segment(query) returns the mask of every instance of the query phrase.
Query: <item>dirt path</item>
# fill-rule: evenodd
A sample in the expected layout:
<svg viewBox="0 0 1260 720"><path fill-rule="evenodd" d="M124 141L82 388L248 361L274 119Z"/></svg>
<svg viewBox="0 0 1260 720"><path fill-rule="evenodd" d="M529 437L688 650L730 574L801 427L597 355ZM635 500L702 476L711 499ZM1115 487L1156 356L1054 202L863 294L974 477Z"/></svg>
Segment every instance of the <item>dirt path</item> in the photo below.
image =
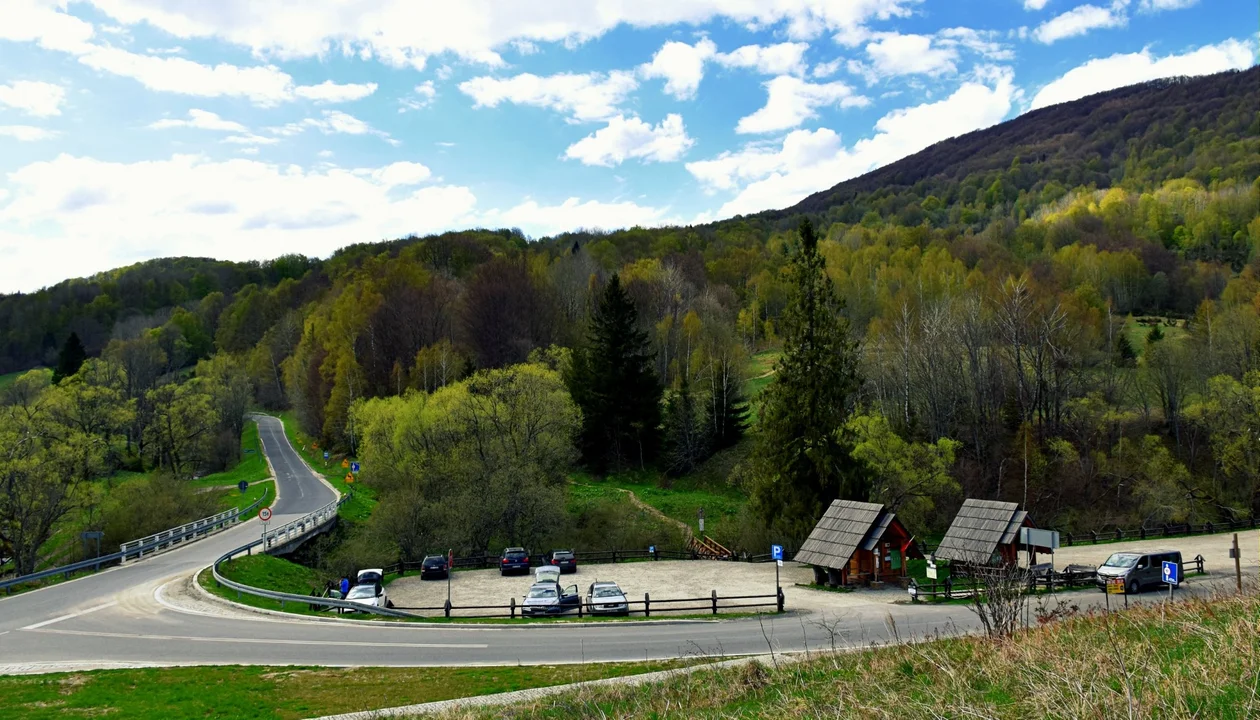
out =
<svg viewBox="0 0 1260 720"><path fill-rule="evenodd" d="M666 515L658 509L644 502L637 497L634 492L626 489L613 487L613 489L626 494L632 504L665 522L673 525L681 529L684 534L685 543L693 538L693 534L688 525ZM597 486L581 483L571 483L578 486L595 488Z"/></svg>

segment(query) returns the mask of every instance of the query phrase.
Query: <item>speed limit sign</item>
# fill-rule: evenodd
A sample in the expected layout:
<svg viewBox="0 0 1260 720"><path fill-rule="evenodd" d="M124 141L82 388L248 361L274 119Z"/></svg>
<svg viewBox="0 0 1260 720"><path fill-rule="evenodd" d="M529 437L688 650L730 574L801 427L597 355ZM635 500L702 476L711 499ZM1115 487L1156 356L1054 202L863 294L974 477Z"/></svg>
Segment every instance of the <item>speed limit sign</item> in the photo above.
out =
<svg viewBox="0 0 1260 720"><path fill-rule="evenodd" d="M272 515L270 508L262 508L259 512L259 517L263 522L267 522L271 519Z"/></svg>

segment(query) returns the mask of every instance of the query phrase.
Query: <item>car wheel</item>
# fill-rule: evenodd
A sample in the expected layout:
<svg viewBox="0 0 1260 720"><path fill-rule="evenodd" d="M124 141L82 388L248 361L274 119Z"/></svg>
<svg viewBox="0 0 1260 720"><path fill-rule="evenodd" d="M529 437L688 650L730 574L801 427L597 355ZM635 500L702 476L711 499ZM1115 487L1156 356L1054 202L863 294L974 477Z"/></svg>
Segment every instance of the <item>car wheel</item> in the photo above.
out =
<svg viewBox="0 0 1260 720"><path fill-rule="evenodd" d="M1140 591L1140 585L1137 579L1132 579L1129 583L1126 591L1130 594L1138 594Z"/></svg>

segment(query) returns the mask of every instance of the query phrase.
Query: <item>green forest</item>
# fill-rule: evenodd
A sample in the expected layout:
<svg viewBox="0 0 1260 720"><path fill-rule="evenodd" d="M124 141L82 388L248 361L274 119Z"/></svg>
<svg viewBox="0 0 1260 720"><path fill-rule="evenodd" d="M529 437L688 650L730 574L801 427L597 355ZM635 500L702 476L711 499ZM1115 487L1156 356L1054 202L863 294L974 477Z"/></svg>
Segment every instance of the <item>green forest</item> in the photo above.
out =
<svg viewBox="0 0 1260 720"><path fill-rule="evenodd" d="M0 300L0 373L50 368L0 382L0 434L10 455L0 459L0 553L28 565L56 518L32 521L30 506L71 505L68 483L93 483L125 469L187 479L233 465L247 408L287 413L303 436L363 462L362 484L379 500L370 516L339 531L337 540L357 554L416 559L438 548L477 553L507 544L647 542L653 529L625 532L614 513L581 504L596 482L666 494L696 489L735 499L723 541L758 549L770 537L797 543L836 496L889 503L920 536L942 531L965 496L1019 501L1039 526L1074 531L1244 517L1260 510L1260 110L1260 68L1147 83L1044 109L943 143L781 210L698 226L576 232L534 240L513 229L464 231L347 246L326 259L287 256L259 264L183 258L156 260Z"/></svg>

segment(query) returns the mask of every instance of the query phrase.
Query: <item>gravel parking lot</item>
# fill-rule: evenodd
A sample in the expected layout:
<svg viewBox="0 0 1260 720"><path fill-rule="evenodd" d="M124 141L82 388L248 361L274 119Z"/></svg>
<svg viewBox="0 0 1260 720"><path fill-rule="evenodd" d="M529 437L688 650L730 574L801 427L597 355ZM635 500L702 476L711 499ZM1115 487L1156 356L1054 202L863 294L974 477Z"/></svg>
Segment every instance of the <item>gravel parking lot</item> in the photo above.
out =
<svg viewBox="0 0 1260 720"><path fill-rule="evenodd" d="M645 591L653 598L653 617L657 614L656 600L679 598L708 598L714 589L720 597L742 595L772 595L775 591L775 568L773 564L695 560L691 561L659 561L580 565L577 573L560 576L563 587L576 584L584 597L589 584L597 580L615 580L632 600L642 601ZM907 598L901 589L855 593L833 593L796 587L795 583L809 583L813 573L808 567L789 562L779 571L787 609L822 610L851 605L890 602ZM519 604L532 582L533 574L501 577L497 569L455 572L451 578L452 605L507 605L513 596ZM390 597L397 607L441 607L447 598L446 580L422 580L416 575L397 579L387 587ZM774 602L767 598L762 600L720 602L718 606L743 602ZM453 611L454 616L479 614L475 611ZM743 608L728 612L751 612L758 608ZM441 615L440 611L421 614Z"/></svg>
<svg viewBox="0 0 1260 720"><path fill-rule="evenodd" d="M1099 566L1114 552L1125 551L1136 551L1173 550L1181 552L1183 561L1190 562L1197 554L1204 557L1206 570L1213 575L1232 575L1234 571L1234 560L1229 557L1229 550L1232 545L1232 533L1209 535L1150 539L1143 541L1121 542L1096 545L1080 545L1060 548L1054 555L1056 568L1061 569L1071 563ZM1260 565L1257 552L1260 541L1260 531L1250 530L1238 532L1243 575L1255 577ZM1038 562L1048 561L1048 557L1039 554Z"/></svg>

